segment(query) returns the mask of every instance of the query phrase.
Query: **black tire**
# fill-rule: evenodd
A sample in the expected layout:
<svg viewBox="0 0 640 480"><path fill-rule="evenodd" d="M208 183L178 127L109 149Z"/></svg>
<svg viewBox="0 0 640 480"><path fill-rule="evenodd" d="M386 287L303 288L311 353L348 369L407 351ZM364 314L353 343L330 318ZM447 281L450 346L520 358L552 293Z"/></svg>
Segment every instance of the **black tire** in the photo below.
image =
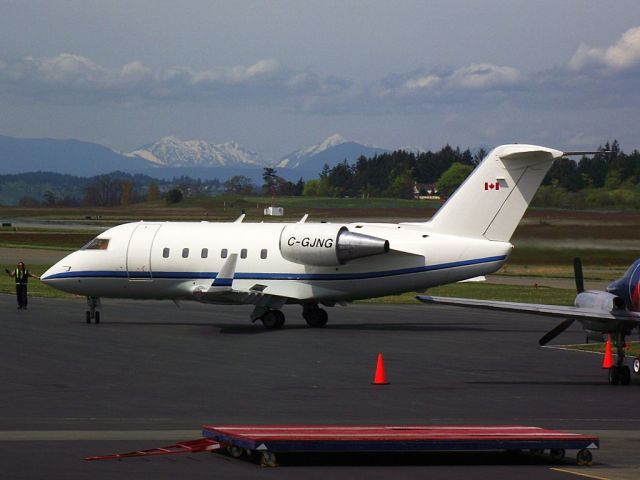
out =
<svg viewBox="0 0 640 480"><path fill-rule="evenodd" d="M578 465L584 466L591 465L592 463L592 455L590 451L586 449L583 449L578 451L577 456L577 461Z"/></svg>
<svg viewBox="0 0 640 480"><path fill-rule="evenodd" d="M227 450L230 456L234 458L239 458L243 456L245 452L245 449L241 447L235 445L231 445Z"/></svg>
<svg viewBox="0 0 640 480"><path fill-rule="evenodd" d="M263 315L261 319L264 327L269 330L276 330L282 328L285 322L285 318L283 313L279 310L270 310Z"/></svg>
<svg viewBox="0 0 640 480"><path fill-rule="evenodd" d="M629 367L625 365L620 368L620 384L623 385L629 385L631 382L631 374L630 369Z"/></svg>
<svg viewBox="0 0 640 480"><path fill-rule="evenodd" d="M328 319L328 315L325 309L318 308L314 308L303 315L308 326L314 328L321 328L327 325Z"/></svg>
<svg viewBox="0 0 640 480"><path fill-rule="evenodd" d="M550 456L553 461L557 462L561 462L565 457L566 453L564 449L551 449L550 452Z"/></svg>
<svg viewBox="0 0 640 480"><path fill-rule="evenodd" d="M608 380L610 385L618 385L620 382L621 378L620 371L619 367L615 366L612 366L608 371Z"/></svg>
<svg viewBox="0 0 640 480"><path fill-rule="evenodd" d="M85 319L87 324L90 324L91 322L91 313L90 311L86 311L85 314Z"/></svg>

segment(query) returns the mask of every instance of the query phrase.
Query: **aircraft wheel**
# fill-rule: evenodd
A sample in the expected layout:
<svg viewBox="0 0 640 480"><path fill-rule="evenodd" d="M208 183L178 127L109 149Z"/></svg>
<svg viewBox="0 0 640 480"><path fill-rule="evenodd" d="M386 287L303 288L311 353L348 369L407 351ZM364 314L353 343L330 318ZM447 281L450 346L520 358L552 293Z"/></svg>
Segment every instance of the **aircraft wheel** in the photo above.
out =
<svg viewBox="0 0 640 480"><path fill-rule="evenodd" d="M100 312L98 311L96 311L94 315L94 322L97 324L101 323L100 322Z"/></svg>
<svg viewBox="0 0 640 480"><path fill-rule="evenodd" d="M617 385L619 384L621 379L620 370L617 366L612 366L608 371L608 380L610 385Z"/></svg>
<svg viewBox="0 0 640 480"><path fill-rule="evenodd" d="M327 324L328 320L328 315L326 310L319 308L315 308L308 311L303 315L305 320L309 327L315 328L319 328L323 327Z"/></svg>
<svg viewBox="0 0 640 480"><path fill-rule="evenodd" d="M281 329L285 321L285 317L283 313L279 310L270 310L263 315L261 319L265 328L271 330Z"/></svg>
<svg viewBox="0 0 640 480"><path fill-rule="evenodd" d="M620 374L619 372L620 380L620 384L623 385L629 385L630 383L631 376L629 367L625 365L620 368Z"/></svg>
<svg viewBox="0 0 640 480"><path fill-rule="evenodd" d="M91 313L90 311L86 311L85 314L85 319L87 324L90 324L91 322Z"/></svg>
<svg viewBox="0 0 640 480"><path fill-rule="evenodd" d="M633 361L633 370L635 374L640 375L640 357L636 357Z"/></svg>

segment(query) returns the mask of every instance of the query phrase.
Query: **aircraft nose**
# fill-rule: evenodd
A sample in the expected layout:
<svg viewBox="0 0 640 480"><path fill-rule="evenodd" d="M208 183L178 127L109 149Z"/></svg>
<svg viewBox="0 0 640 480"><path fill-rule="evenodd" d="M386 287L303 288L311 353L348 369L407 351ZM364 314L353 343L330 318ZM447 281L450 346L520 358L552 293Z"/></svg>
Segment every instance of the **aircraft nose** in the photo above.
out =
<svg viewBox="0 0 640 480"><path fill-rule="evenodd" d="M56 279L64 278L64 273L69 271L71 263L69 261L70 254L61 260L56 263L43 273L40 278L42 282L48 285L52 285Z"/></svg>
<svg viewBox="0 0 640 480"><path fill-rule="evenodd" d="M59 262L52 266L46 271L41 275L40 279L43 283L48 284L50 284L53 279L55 278L56 274L60 272Z"/></svg>

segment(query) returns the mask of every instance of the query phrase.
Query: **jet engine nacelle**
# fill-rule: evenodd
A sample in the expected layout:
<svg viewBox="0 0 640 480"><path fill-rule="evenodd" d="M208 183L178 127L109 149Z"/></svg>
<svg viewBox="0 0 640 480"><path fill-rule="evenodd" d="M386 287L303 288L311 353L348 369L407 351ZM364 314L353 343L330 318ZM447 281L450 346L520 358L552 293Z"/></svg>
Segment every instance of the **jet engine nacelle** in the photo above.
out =
<svg viewBox="0 0 640 480"><path fill-rule="evenodd" d="M608 292L600 291L585 291L577 294L575 301L575 306L582 308L598 309L612 312L616 310L624 310L626 307L624 299Z"/></svg>
<svg viewBox="0 0 640 480"><path fill-rule="evenodd" d="M280 250L283 257L287 260L299 264L319 266L338 266L355 259L389 252L389 241L369 235L351 232L344 226L324 223L314 224L303 223L284 226L280 238Z"/></svg>

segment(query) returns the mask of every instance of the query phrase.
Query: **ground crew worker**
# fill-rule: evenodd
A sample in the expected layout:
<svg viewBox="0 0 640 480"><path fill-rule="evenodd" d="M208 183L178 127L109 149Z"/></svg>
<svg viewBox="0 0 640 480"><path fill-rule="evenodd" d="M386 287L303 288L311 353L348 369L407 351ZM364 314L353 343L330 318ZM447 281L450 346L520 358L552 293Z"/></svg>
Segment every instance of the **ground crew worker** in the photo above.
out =
<svg viewBox="0 0 640 480"><path fill-rule="evenodd" d="M29 272L24 263L20 260L14 272L10 272L7 268L5 271L9 276L15 278L16 286L16 293L18 305L18 309L27 309L27 286L29 277L39 279L41 278L34 275Z"/></svg>

